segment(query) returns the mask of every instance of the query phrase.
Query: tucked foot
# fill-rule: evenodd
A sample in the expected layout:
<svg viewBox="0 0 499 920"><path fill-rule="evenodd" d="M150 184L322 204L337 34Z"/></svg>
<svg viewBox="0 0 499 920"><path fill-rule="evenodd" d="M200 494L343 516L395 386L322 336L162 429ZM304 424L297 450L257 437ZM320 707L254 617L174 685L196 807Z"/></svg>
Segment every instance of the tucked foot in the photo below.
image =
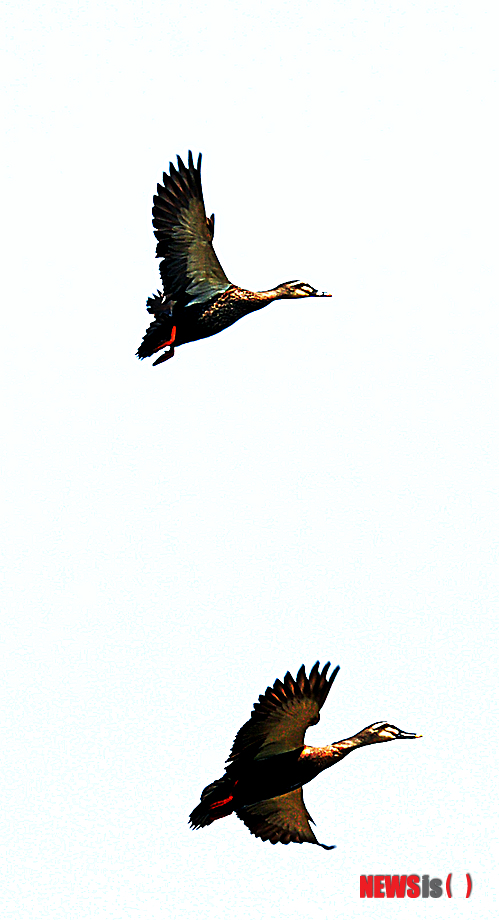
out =
<svg viewBox="0 0 499 920"><path fill-rule="evenodd" d="M156 361L154 361L152 366L155 366L173 357L174 353L174 344L176 336L176 326L173 326L171 336L170 338L159 345L155 350L158 351L166 346L170 346L165 353L160 356Z"/></svg>
<svg viewBox="0 0 499 920"><path fill-rule="evenodd" d="M154 361L152 366L158 365L168 360L174 356L175 349L172 344L161 356Z"/></svg>

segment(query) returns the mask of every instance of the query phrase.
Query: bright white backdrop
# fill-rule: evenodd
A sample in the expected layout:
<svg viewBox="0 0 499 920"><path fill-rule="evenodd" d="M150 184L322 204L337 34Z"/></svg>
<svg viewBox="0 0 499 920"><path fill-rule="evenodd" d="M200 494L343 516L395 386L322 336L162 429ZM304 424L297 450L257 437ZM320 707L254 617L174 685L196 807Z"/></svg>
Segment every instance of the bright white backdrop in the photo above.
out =
<svg viewBox="0 0 499 920"><path fill-rule="evenodd" d="M492 916L493 768L497 525L497 69L495 7L487 3L334 2L134 3L5 4L10 95L4 120L7 131L3 370L7 389L6 552L3 703L2 914L19 920L130 920L392 916L412 913L411 902L358 901L359 873L454 875L456 895L463 897L465 871L474 878L473 902L446 902L450 915ZM233 737L267 683L319 658L342 668L310 743L330 743L382 718L425 736L418 742L361 750L306 788L319 839L338 846L330 854L310 846L272 847L257 840L233 817L194 834L186 823L204 785L221 774ZM159 284L150 219L151 196L170 158L202 149L206 209L216 211L216 251L230 279L257 290L297 277L333 294L332 300L277 303L210 340L181 347L171 363L154 368L133 358L148 321L144 300ZM442 900L426 902L440 916Z"/></svg>

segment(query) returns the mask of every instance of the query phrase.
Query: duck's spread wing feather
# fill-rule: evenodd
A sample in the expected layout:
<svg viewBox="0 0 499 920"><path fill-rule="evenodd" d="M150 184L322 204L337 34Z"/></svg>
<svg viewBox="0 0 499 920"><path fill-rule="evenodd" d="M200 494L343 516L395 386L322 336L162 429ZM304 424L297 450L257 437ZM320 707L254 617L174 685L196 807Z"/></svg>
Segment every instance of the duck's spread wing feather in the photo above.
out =
<svg viewBox="0 0 499 920"><path fill-rule="evenodd" d="M236 813L254 835L264 840L268 840L273 844L279 843L287 844L291 842L316 844L326 849L335 848L319 843L309 823L314 823L304 804L302 787L295 790L244 808L238 809Z"/></svg>
<svg viewBox="0 0 499 920"><path fill-rule="evenodd" d="M339 667L334 670L328 679L327 672L330 666L328 661L321 673L318 661L313 667L308 677L302 664L295 681L289 671L282 682L278 680L261 695L254 707L250 718L237 733L228 762L258 760L274 755L294 750L303 746L306 729L320 720L319 712L326 699Z"/></svg>
<svg viewBox="0 0 499 920"><path fill-rule="evenodd" d="M178 156L178 169L170 163L170 174L164 173L163 186L158 184L157 193L154 197L153 216L154 233L158 241L156 255L163 258L160 267L165 296L173 298L179 306L187 306L208 301L227 290L231 286L213 249L214 214L207 220L203 199L200 170L201 166L201 153L195 167L190 150L187 168Z"/></svg>

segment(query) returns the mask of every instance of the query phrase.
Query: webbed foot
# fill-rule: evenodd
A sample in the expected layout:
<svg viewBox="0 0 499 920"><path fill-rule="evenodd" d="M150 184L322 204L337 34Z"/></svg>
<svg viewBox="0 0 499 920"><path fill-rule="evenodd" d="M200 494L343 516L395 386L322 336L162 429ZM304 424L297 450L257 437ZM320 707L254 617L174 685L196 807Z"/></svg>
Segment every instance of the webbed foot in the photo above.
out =
<svg viewBox="0 0 499 920"><path fill-rule="evenodd" d="M154 361L152 366L158 365L168 360L174 356L175 349L172 344L161 356Z"/></svg>

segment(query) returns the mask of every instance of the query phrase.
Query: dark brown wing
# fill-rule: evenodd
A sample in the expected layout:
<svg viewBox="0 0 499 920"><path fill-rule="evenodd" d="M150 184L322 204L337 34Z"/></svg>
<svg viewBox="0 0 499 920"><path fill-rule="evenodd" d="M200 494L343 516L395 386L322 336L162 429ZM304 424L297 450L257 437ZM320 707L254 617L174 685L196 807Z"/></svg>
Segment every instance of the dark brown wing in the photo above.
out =
<svg viewBox="0 0 499 920"><path fill-rule="evenodd" d="M207 220L203 199L200 170L201 166L201 153L195 167L193 162L192 151L189 152L187 169L179 156L177 169L170 162L170 174L164 173L163 177L164 187L158 184L157 193L154 197L153 218L154 233L158 241L156 255L163 258L160 269L166 299L171 298L181 307L210 301L231 286L219 262L212 245L214 226L214 214Z"/></svg>
<svg viewBox="0 0 499 920"><path fill-rule="evenodd" d="M236 735L228 762L253 760L259 760L273 755L295 750L303 746L306 729L320 720L319 712L326 699L339 668L338 666L328 679L327 672L330 666L329 661L320 673L318 661L307 678L304 665L300 668L295 681L288 671L282 683L279 679L261 695L254 707L250 718L241 728Z"/></svg>
<svg viewBox="0 0 499 920"><path fill-rule="evenodd" d="M302 843L306 842L319 845L326 849L333 849L335 846L328 846L319 843L309 823L314 823L304 804L302 787L282 795L236 811L236 813L254 835L264 840L268 840L273 844L279 843L287 844L291 842Z"/></svg>

